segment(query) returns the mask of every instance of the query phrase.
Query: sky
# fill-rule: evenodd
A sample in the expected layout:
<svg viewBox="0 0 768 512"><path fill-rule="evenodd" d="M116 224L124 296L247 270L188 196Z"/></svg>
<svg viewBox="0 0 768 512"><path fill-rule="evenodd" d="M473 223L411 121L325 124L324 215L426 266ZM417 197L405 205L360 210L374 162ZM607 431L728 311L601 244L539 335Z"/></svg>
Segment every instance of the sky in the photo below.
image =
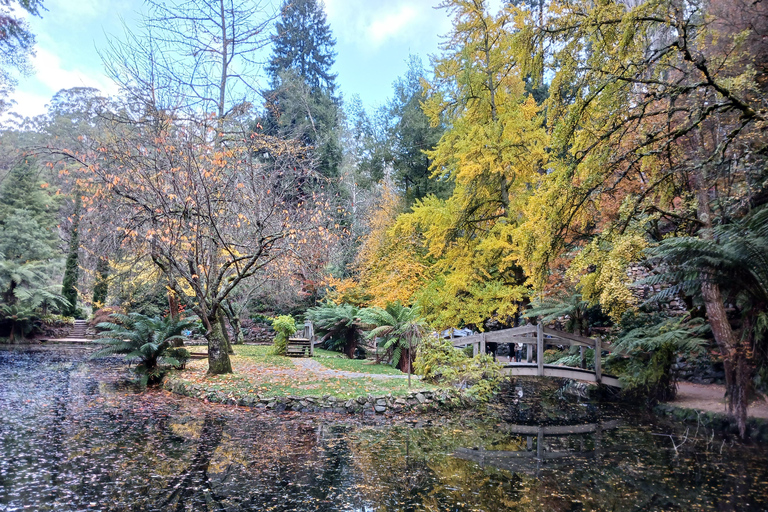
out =
<svg viewBox="0 0 768 512"><path fill-rule="evenodd" d="M373 108L385 102L392 94L392 83L406 71L409 54L420 55L427 66L429 55L438 53L441 37L450 31L450 20L444 10L434 8L440 0L324 0L327 18L336 41L337 56L334 70L340 90L346 100L358 94L366 107ZM45 10L40 18L28 18L31 29L37 39L36 54L33 60L34 74L20 79L18 87L12 97L17 102L14 111L24 116L33 116L45 112L46 105L58 90L74 87L95 87L108 94L116 94L117 88L104 73L98 49L104 48L109 37L120 37L123 33L123 23L130 28L134 26L143 7L143 0L44 0ZM261 0L269 14L279 7L280 0ZM491 9L497 8L501 0L491 0Z"/></svg>

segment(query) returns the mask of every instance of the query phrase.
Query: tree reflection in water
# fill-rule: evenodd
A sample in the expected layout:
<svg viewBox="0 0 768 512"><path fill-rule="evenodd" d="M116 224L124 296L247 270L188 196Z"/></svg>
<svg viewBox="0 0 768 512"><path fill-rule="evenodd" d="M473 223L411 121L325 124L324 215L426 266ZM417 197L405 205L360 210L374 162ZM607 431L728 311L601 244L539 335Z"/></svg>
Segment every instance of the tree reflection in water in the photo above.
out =
<svg viewBox="0 0 768 512"><path fill-rule="evenodd" d="M694 510L743 511L768 509L768 473L765 447L734 444L702 436L675 451L668 438L653 433L680 434L673 427L651 423L638 416L625 417L623 426L563 436L518 432L498 418L466 421L437 419L419 425L382 423L344 416L273 413L205 404L156 390L138 394L134 388L120 384L127 374L121 364L104 368L86 360L82 352L42 347L34 350L0 350L0 509L148 511L249 510L365 511L372 510L518 510Z"/></svg>

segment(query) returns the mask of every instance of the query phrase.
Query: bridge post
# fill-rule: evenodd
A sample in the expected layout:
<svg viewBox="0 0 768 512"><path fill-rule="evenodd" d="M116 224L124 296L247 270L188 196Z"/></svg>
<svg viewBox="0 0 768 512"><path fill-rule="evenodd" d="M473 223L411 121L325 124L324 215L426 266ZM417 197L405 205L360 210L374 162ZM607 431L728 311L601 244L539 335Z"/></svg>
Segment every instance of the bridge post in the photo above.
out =
<svg viewBox="0 0 768 512"><path fill-rule="evenodd" d="M595 370L596 382L599 383L601 382L601 337L597 336L595 339L595 348L594 352L595 362Z"/></svg>
<svg viewBox="0 0 768 512"><path fill-rule="evenodd" d="M543 325L540 320L537 326L537 376L544 376L543 358L544 346Z"/></svg>
<svg viewBox="0 0 768 512"><path fill-rule="evenodd" d="M537 459L541 462L543 459L544 445L544 441L543 428L539 427L537 435Z"/></svg>
<svg viewBox="0 0 768 512"><path fill-rule="evenodd" d="M478 349L479 345L479 342L474 342L472 343L473 353L473 357L478 355L479 351Z"/></svg>
<svg viewBox="0 0 768 512"><path fill-rule="evenodd" d="M586 369L586 359L585 348L583 345L579 346L580 358L580 366L582 369Z"/></svg>
<svg viewBox="0 0 768 512"><path fill-rule="evenodd" d="M480 347L480 354L485 356L486 352L486 344L485 340L486 334L484 331L481 336Z"/></svg>
<svg viewBox="0 0 768 512"><path fill-rule="evenodd" d="M528 363L532 363L533 359L533 349L531 344L524 344L526 351L526 362Z"/></svg>

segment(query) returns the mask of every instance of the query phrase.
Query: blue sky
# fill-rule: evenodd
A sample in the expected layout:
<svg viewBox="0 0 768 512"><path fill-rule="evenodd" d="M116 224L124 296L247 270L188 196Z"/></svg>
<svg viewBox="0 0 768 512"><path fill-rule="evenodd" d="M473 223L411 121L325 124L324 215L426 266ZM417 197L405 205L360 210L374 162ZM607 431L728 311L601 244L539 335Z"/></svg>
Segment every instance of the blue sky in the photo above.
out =
<svg viewBox="0 0 768 512"><path fill-rule="evenodd" d="M429 54L437 54L440 37L450 31L450 22L445 11L434 8L440 0L325 0L327 17L337 42L337 55L335 71L338 75L337 82L345 99L357 93L367 107L373 107L386 101L391 95L393 81L405 72L409 53L420 54L427 65ZM104 74L97 49L104 47L107 36L120 36L123 30L121 20L131 27L143 6L143 0L45 0L46 11L41 17L28 20L38 41L34 60L35 75L21 79L13 98L18 102L15 111L26 116L43 113L50 98L60 89L83 86L95 87L107 93L116 93L116 88ZM280 6L280 0L262 1L269 13ZM492 0L491 5L498 6L500 0Z"/></svg>

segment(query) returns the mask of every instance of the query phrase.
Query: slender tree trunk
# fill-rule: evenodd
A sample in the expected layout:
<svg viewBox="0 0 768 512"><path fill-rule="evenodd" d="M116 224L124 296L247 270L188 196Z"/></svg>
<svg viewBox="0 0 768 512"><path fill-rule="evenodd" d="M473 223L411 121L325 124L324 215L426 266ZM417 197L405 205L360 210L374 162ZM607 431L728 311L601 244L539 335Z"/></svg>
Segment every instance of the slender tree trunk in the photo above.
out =
<svg viewBox="0 0 768 512"><path fill-rule="evenodd" d="M740 435L743 439L746 434L747 408L747 389L751 372L748 365L744 348L735 334L728 319L720 288L709 271L704 273L702 277L701 291L707 314L707 319L722 356L726 380L726 394L730 413L736 418ZM709 204L708 189L705 184L705 179L699 183L698 202L698 217L703 226L698 236L704 239L713 240L711 212Z"/></svg>
<svg viewBox="0 0 768 512"><path fill-rule="evenodd" d="M229 337L230 345L237 344L244 344L244 335L240 319L230 301L226 301L222 309L233 331L235 337L234 341Z"/></svg>
<svg viewBox="0 0 768 512"><path fill-rule="evenodd" d="M208 343L208 374L215 375L219 374L232 373L232 369L228 351L228 344L222 332L221 325L219 318L220 313L217 307L207 318L207 322L210 327L206 335Z"/></svg>
<svg viewBox="0 0 768 512"><path fill-rule="evenodd" d="M235 333L236 339L234 343L237 344L243 344L245 339L245 338L240 319L236 314L230 320Z"/></svg>
<svg viewBox="0 0 768 512"><path fill-rule="evenodd" d="M168 302L169 306L169 315L173 318L178 318L180 315L180 310L179 301L174 291L170 287L167 291Z"/></svg>

